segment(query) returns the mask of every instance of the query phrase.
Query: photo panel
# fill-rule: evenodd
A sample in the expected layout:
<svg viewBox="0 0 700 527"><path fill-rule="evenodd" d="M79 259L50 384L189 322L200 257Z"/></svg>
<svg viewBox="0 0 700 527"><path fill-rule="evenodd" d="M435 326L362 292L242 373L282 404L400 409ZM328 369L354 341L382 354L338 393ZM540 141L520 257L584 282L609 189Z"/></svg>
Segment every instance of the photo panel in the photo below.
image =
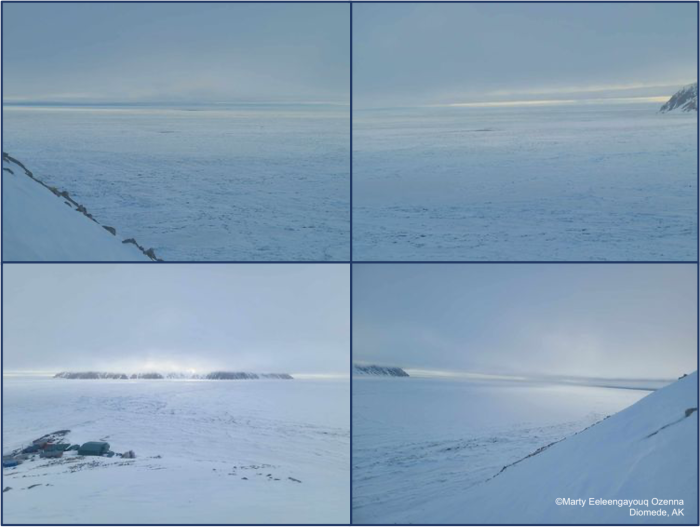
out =
<svg viewBox="0 0 700 527"><path fill-rule="evenodd" d="M388 3L358 3L353 6L353 261L697 261L697 3L535 3Z"/></svg>
<svg viewBox="0 0 700 527"><path fill-rule="evenodd" d="M353 269L353 524L587 525L652 524L698 524L697 267L693 264L482 264L354 264Z"/></svg>
<svg viewBox="0 0 700 527"><path fill-rule="evenodd" d="M4 265L3 398L3 523L17 524L348 524L350 520L350 274L348 264L248 265L8 264Z"/></svg>
<svg viewBox="0 0 700 527"><path fill-rule="evenodd" d="M3 3L3 261L263 261L350 261L350 5L346 3L144 3L134 2L24 3Z"/></svg>

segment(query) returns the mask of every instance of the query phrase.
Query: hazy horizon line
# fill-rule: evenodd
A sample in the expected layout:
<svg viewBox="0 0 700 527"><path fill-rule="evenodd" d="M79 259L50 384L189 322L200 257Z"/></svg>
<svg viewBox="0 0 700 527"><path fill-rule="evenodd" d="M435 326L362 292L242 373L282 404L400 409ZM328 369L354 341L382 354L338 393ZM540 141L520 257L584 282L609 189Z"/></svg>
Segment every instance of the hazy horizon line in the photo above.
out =
<svg viewBox="0 0 700 527"><path fill-rule="evenodd" d="M391 365L369 361L353 361L353 365L374 365L382 367L399 367L413 377L462 379L483 380L497 380L527 382L565 381L569 383L582 383L589 384L597 382L611 383L618 382L664 383L672 382L681 377L670 377L666 378L603 376L581 376L566 374L546 374L526 372L522 373L502 373L459 370L437 369ZM696 369L690 372L684 372L684 374L690 374L698 370Z"/></svg>
<svg viewBox="0 0 700 527"><path fill-rule="evenodd" d="M458 102L422 104L408 104L392 106L371 106L353 105L354 111L372 111L383 110L445 108L503 108L565 106L596 106L630 104L662 104L668 101L672 95L639 96L635 97L617 97L550 99L529 99L510 101L492 101Z"/></svg>
<svg viewBox="0 0 700 527"><path fill-rule="evenodd" d="M345 373L335 372L314 373L304 372L263 372L255 370L219 369L187 371L188 370L174 371L169 371L153 369L139 370L121 370L117 369L113 370L105 369L73 369L62 370L59 369L55 370L3 370L2 377L18 377L22 376L51 377L64 372L73 372L80 373L84 372L115 373L127 375L155 373L164 374L195 374L204 375L215 372L241 372L259 374L282 373L290 375L297 379L344 378L351 376L349 372ZM179 380L177 379L161 379L164 380ZM208 380L206 379L193 379L196 380Z"/></svg>
<svg viewBox="0 0 700 527"><path fill-rule="evenodd" d="M296 100L252 100L246 99L226 101L213 101L169 100L156 101L146 100L135 100L87 99L83 100L40 98L19 98L10 96L2 99L3 106L65 106L69 107L94 106L184 106L203 106L248 105L252 106L261 105L283 105L334 106L349 107L351 102L332 101Z"/></svg>

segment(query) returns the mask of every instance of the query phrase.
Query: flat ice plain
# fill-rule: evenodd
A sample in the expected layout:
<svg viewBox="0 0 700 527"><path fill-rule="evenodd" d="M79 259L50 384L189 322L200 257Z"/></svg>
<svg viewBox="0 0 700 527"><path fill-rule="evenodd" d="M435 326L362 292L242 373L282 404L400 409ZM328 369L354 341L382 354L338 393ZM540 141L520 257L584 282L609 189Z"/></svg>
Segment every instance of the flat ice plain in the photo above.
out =
<svg viewBox="0 0 700 527"><path fill-rule="evenodd" d="M349 108L335 105L257 105L103 106L89 107L51 106L3 106L3 148L46 183L68 191L101 222L135 238L167 261L347 261L350 257L350 193Z"/></svg>
<svg viewBox="0 0 700 527"><path fill-rule="evenodd" d="M697 213L697 112L660 114L657 103L605 104L494 108L460 107L353 111L353 259L357 261L592 261L687 261L696 259Z"/></svg>
<svg viewBox="0 0 700 527"><path fill-rule="evenodd" d="M460 505L469 489L483 483L500 471L503 466L521 459L543 446L571 435L631 405L651 392L640 390L498 381L482 381L411 378L360 378L353 379L353 522L389 524L470 523L468 509L458 517L441 519L432 506L434 502Z"/></svg>
<svg viewBox="0 0 700 527"><path fill-rule="evenodd" d="M96 381L4 376L3 395L3 447L7 452L47 433L63 429L72 430L67 439L72 443L105 439L115 452L135 451L137 459L99 458L44 460L29 461L13 469L3 469L5 487L13 487L3 494L3 521L7 523L328 523L349 523L350 473L349 382L345 380L170 381Z"/></svg>

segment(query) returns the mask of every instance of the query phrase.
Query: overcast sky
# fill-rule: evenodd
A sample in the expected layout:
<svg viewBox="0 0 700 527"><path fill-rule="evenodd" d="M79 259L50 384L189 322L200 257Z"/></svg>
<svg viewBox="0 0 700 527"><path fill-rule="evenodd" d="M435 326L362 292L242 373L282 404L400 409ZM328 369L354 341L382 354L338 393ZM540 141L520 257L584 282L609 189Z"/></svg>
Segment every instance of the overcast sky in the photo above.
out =
<svg viewBox="0 0 700 527"><path fill-rule="evenodd" d="M107 370L112 371L182 371L193 369L206 372L218 369L264 372L349 374L349 269L347 265L101 265L4 265L4 309L3 354L5 371Z"/></svg>
<svg viewBox="0 0 700 527"><path fill-rule="evenodd" d="M15 3L3 5L3 76L5 100L96 101L185 101L189 102L254 101L349 102L349 5L343 4L119 3Z"/></svg>
<svg viewBox="0 0 700 527"><path fill-rule="evenodd" d="M639 379L668 379L696 370L696 271L693 265L515 265L424 265L355 265L353 276L353 357L354 361L421 369L515 375L556 375L586 377Z"/></svg>
<svg viewBox="0 0 700 527"><path fill-rule="evenodd" d="M679 86L696 80L696 44L697 5L665 3L507 4L437 4L354 4L353 9L354 49L353 66L353 95L355 107L444 104L475 102L670 96Z"/></svg>

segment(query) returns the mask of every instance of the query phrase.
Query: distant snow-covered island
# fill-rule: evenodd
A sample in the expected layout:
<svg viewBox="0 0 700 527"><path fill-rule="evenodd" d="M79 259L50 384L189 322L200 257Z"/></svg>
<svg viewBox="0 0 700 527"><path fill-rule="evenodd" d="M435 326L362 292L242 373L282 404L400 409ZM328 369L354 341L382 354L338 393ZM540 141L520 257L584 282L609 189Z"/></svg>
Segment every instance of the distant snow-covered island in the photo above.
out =
<svg viewBox="0 0 700 527"><path fill-rule="evenodd" d="M377 376L400 377L409 377L409 374L405 372L402 368L396 367L391 367L375 365L371 365L353 364L353 376Z"/></svg>
<svg viewBox="0 0 700 527"><path fill-rule="evenodd" d="M127 373L103 372L92 371L76 372L65 371L55 374L53 378L88 380L115 379L119 380L140 379L147 380L170 379L192 379L215 380L254 380L263 379L292 380L293 378L290 374L284 373L260 373L228 371L216 371L204 374L174 372L176 373L166 373L150 372L126 374Z"/></svg>

